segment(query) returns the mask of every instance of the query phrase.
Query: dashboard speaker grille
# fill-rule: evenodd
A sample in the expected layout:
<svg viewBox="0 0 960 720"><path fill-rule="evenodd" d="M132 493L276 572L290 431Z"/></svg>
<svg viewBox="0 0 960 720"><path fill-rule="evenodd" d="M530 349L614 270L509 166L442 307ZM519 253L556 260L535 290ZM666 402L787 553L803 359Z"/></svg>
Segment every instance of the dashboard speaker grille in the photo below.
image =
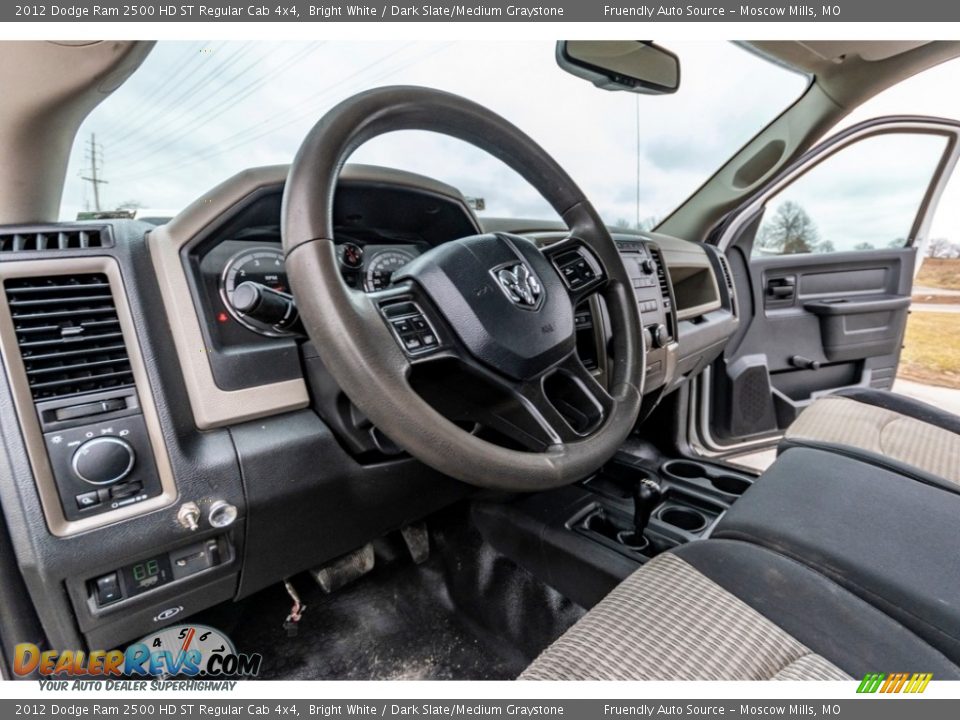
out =
<svg viewBox="0 0 960 720"><path fill-rule="evenodd" d="M46 251L85 249L110 247L114 244L107 227L85 226L83 227L58 227L47 230L28 229L21 230L0 230L0 253L13 252Z"/></svg>
<svg viewBox="0 0 960 720"><path fill-rule="evenodd" d="M78 274L74 275L9 279L5 281L4 288L18 344L33 397L37 401L133 385L133 376L108 278L102 274Z"/></svg>

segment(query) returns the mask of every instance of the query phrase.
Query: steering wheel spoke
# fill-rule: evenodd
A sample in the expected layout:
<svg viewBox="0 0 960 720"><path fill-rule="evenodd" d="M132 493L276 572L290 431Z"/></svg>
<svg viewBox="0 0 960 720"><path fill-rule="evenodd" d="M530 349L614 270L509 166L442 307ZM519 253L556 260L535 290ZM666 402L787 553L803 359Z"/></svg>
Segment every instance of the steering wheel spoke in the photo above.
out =
<svg viewBox="0 0 960 720"><path fill-rule="evenodd" d="M581 361L574 351L554 368L533 379L518 381L485 370L486 380L496 388L472 419L513 438L530 450L542 451L548 448L582 440L590 436L608 417L614 406L614 400Z"/></svg>
<svg viewBox="0 0 960 720"><path fill-rule="evenodd" d="M542 249L543 254L549 259L560 276L574 306L578 305L586 297L601 290L607 283L608 275L601 261L585 242L575 236L570 236Z"/></svg>

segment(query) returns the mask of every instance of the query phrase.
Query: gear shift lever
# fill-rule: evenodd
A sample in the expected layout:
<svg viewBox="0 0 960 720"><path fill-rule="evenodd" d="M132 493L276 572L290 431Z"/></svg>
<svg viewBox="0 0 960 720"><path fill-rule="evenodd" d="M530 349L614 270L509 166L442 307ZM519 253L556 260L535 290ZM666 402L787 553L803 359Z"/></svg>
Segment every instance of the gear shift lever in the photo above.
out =
<svg viewBox="0 0 960 720"><path fill-rule="evenodd" d="M634 501L634 533L637 540L642 539L652 513L662 500L663 492L660 484L651 478L645 476L635 485L633 497Z"/></svg>

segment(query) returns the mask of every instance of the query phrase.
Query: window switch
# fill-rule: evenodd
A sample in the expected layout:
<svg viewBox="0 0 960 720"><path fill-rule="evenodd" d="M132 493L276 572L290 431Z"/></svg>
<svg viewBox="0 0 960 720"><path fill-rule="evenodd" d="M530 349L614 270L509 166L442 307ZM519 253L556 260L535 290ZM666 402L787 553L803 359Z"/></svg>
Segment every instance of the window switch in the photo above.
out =
<svg viewBox="0 0 960 720"><path fill-rule="evenodd" d="M98 605L103 606L117 601L122 598L122 593L120 589L117 572L113 572L96 579L96 596Z"/></svg>

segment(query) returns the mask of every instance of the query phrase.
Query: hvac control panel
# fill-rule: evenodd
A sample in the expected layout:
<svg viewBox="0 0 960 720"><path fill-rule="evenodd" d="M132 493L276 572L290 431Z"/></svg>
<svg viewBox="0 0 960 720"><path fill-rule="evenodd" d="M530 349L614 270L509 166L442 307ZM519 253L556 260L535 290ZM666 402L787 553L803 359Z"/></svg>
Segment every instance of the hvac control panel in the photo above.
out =
<svg viewBox="0 0 960 720"><path fill-rule="evenodd" d="M147 430L133 388L91 394L67 401L61 399L36 406L44 433L44 441L65 516L69 520L75 520L138 503L160 494L162 491Z"/></svg>

